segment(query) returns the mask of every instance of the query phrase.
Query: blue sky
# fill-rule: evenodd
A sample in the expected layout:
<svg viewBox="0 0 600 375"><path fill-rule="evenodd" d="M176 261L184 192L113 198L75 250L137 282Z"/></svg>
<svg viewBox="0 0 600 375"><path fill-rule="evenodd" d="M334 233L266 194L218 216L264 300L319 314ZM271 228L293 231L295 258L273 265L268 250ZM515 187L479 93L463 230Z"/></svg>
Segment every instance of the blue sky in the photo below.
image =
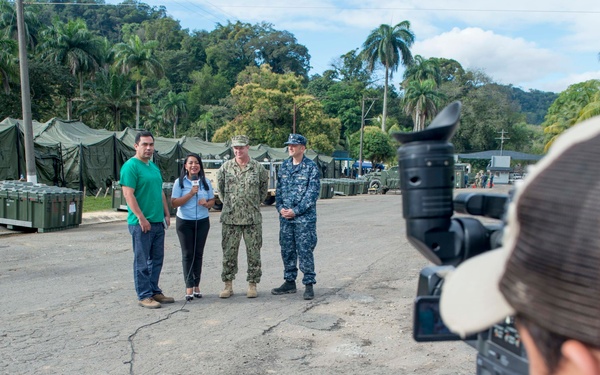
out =
<svg viewBox="0 0 600 375"><path fill-rule="evenodd" d="M412 50L413 55L456 59L465 68L482 70L498 83L515 85L525 90L532 89L557 92L563 91L571 84L594 78L600 80L600 0L565 1L561 0L505 0L501 2L474 0L406 0L402 1L362 0L298 0L292 1L270 0L145 0L150 6L165 6L168 14L181 22L182 27L191 30L213 30L216 24L239 21L253 24L264 21L272 23L275 29L292 32L299 43L307 47L311 56L311 74L320 73L329 68L335 59L353 49L360 49L369 32L382 24L393 25L404 20L409 20L417 39ZM395 75L397 82L403 74L401 68ZM106 0L114 5L120 1Z"/></svg>

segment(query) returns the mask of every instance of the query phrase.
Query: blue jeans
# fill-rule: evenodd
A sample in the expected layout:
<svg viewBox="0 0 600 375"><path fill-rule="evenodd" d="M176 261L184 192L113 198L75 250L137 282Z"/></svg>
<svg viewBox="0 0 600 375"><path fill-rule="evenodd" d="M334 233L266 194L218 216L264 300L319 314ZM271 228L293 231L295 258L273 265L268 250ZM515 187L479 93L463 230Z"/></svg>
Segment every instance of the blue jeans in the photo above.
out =
<svg viewBox="0 0 600 375"><path fill-rule="evenodd" d="M132 236L134 257L133 270L135 286L139 301L148 298L162 292L158 285L164 257L164 241L165 235L162 223L152 223L149 232L143 233L140 225L128 225L129 232Z"/></svg>

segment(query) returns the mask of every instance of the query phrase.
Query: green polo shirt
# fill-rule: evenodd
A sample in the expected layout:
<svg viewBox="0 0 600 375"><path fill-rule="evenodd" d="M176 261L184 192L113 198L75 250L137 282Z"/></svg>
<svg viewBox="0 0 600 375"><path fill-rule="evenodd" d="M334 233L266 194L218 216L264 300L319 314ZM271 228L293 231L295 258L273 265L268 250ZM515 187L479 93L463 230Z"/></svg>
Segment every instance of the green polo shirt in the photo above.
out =
<svg viewBox="0 0 600 375"><path fill-rule="evenodd" d="M145 218L151 223L161 223L164 219L164 212L162 196L163 192L162 187L162 177L159 168L151 161L145 163L137 158L132 156L121 168L120 175L120 184L134 189L134 195L141 210ZM128 224L133 225L139 225L138 219L128 206Z"/></svg>

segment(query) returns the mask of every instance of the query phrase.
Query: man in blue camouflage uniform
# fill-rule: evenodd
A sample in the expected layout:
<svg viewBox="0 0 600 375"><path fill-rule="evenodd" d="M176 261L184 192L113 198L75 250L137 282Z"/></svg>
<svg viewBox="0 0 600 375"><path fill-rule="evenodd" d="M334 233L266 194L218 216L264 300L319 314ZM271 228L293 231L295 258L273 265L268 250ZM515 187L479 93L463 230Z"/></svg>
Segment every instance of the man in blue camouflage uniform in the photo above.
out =
<svg viewBox="0 0 600 375"><path fill-rule="evenodd" d="M278 176L276 194L276 208L280 216L280 234L279 239L284 268L284 277L285 281L280 287L272 289L272 294L277 295L296 292L296 280L298 272L297 264L304 275L302 281L305 286L304 299L309 300L314 298L313 286L316 282L313 252L317 243L316 220L316 202L320 193L320 178L317 164L303 155L306 149L306 138L299 134L290 134L287 142L290 158L282 163Z"/></svg>

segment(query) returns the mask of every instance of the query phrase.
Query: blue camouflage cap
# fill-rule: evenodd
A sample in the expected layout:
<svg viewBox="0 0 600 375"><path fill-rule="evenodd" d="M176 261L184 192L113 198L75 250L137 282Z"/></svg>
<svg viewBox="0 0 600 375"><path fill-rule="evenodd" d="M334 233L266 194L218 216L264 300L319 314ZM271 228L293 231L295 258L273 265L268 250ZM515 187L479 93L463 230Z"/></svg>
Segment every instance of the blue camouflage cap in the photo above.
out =
<svg viewBox="0 0 600 375"><path fill-rule="evenodd" d="M287 142L284 143L287 145L306 145L307 141L305 137L299 134L290 134Z"/></svg>

